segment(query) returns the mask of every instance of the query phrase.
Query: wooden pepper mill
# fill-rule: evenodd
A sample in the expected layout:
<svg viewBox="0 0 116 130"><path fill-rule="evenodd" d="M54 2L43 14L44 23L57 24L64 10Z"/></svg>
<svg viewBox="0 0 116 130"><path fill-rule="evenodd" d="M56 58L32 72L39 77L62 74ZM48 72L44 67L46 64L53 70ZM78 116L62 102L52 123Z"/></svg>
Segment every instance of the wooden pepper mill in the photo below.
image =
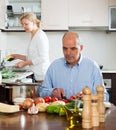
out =
<svg viewBox="0 0 116 130"><path fill-rule="evenodd" d="M96 88L99 100L98 98L98 103L99 117L99 121L101 122L105 122L105 111L104 98L104 86L97 86Z"/></svg>
<svg viewBox="0 0 116 130"><path fill-rule="evenodd" d="M92 96L92 126L95 127L99 126L99 117L98 104L98 96L99 95L95 94L93 95Z"/></svg>
<svg viewBox="0 0 116 130"><path fill-rule="evenodd" d="M82 128L92 128L92 120L91 111L92 113L91 106L91 92L92 92L90 88L89 87L85 87L82 92L83 92L83 106L82 119Z"/></svg>

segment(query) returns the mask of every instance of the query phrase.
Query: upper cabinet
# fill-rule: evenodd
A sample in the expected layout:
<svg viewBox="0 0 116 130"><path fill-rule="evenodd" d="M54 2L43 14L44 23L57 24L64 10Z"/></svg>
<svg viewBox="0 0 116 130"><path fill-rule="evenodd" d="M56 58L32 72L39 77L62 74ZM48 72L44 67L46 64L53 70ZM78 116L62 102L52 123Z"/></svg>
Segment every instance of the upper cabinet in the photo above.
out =
<svg viewBox="0 0 116 130"><path fill-rule="evenodd" d="M0 28L8 29L15 28L21 28L20 22L19 21L19 17L25 12L32 12L36 13L38 18L42 21L42 28L45 30L68 30L70 26L71 27L108 27L108 6L112 6L116 5L116 0L70 0L0 0Z"/></svg>
<svg viewBox="0 0 116 130"><path fill-rule="evenodd" d="M42 0L41 7L41 17L43 29L48 30L68 30L68 0Z"/></svg>
<svg viewBox="0 0 116 130"><path fill-rule="evenodd" d="M80 27L101 27L108 26L108 0L85 0L87 1L83 0L69 0L69 26L71 27L75 26Z"/></svg>
<svg viewBox="0 0 116 130"><path fill-rule="evenodd" d="M108 5L111 6L116 6L116 0L108 0Z"/></svg>
<svg viewBox="0 0 116 130"><path fill-rule="evenodd" d="M20 16L24 13L27 12L34 12L37 16L42 22L42 28L45 30L68 30L68 0L0 0L0 10L1 8L0 15L0 28L6 30L4 31L12 30L10 31L15 30L21 31L19 30L24 30L21 25L19 21Z"/></svg>
<svg viewBox="0 0 116 130"><path fill-rule="evenodd" d="M27 12L32 12L36 14L39 19L41 19L41 0L0 0L0 10L1 8L0 17L1 21L0 19L1 26L0 28L8 30L8 29L13 30L22 30L20 29L24 30L23 29L19 21L20 16L24 13Z"/></svg>

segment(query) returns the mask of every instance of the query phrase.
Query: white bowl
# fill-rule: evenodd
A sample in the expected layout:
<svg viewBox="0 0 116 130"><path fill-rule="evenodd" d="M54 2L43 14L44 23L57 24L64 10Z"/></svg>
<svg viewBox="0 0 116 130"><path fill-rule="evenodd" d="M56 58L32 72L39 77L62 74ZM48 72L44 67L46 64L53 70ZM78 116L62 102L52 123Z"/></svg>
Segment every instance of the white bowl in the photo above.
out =
<svg viewBox="0 0 116 130"><path fill-rule="evenodd" d="M25 99L26 98L18 97L13 99L13 103L16 105L20 104L24 104L23 103Z"/></svg>

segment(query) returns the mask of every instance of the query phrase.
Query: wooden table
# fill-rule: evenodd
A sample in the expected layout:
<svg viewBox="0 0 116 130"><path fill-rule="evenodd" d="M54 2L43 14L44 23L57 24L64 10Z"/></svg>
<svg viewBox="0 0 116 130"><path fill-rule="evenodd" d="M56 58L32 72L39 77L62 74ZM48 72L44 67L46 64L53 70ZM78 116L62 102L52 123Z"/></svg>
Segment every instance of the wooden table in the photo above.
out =
<svg viewBox="0 0 116 130"><path fill-rule="evenodd" d="M20 112L12 114L0 114L0 130L87 130L78 127L72 128L74 129L69 129L68 126L68 122L67 122L65 117L61 117L57 115L54 114L40 113L36 115L30 115L25 111L21 111L23 112ZM116 130L116 107L112 105L112 107L111 108L107 110L106 115L106 121L105 123L101 123L99 127L95 127L90 130Z"/></svg>

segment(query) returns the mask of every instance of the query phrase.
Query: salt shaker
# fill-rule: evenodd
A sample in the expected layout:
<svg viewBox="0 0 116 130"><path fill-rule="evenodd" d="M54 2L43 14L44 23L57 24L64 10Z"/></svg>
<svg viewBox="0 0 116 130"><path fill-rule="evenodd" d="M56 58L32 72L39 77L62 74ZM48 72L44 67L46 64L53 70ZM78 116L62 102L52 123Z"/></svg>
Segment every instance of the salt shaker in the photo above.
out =
<svg viewBox="0 0 116 130"><path fill-rule="evenodd" d="M105 111L104 98L104 86L97 86L96 88L99 100L98 98L98 104L99 114L99 118L100 122L105 122Z"/></svg>
<svg viewBox="0 0 116 130"><path fill-rule="evenodd" d="M83 106L82 119L82 128L88 128L86 129L92 128L92 117L91 113L92 115L91 104L91 95L92 91L89 87L85 87L82 92L83 92Z"/></svg>
<svg viewBox="0 0 116 130"><path fill-rule="evenodd" d="M99 95L96 94L92 95L92 126L94 127L98 127L99 125L99 117L98 104L98 96Z"/></svg>

